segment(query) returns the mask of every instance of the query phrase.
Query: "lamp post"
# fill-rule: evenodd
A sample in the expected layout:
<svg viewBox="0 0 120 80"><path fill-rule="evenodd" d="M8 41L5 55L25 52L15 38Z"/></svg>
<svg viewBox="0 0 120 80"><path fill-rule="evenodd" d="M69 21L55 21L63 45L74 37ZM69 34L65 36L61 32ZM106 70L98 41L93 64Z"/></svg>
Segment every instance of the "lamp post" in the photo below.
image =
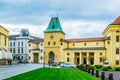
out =
<svg viewBox="0 0 120 80"><path fill-rule="evenodd" d="M45 69L45 51L44 54L44 62L43 66Z"/></svg>

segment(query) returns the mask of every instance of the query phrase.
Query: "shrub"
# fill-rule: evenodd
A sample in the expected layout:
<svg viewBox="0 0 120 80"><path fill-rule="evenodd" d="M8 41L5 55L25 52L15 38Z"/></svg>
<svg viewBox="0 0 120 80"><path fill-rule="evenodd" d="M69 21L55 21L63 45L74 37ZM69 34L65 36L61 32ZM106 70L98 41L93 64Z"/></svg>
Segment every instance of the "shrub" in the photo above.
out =
<svg viewBox="0 0 120 80"><path fill-rule="evenodd" d="M95 65L96 69L101 69L102 67L102 65Z"/></svg>
<svg viewBox="0 0 120 80"><path fill-rule="evenodd" d="M101 70L106 71L108 71L108 69L109 68L105 67Z"/></svg>
<svg viewBox="0 0 120 80"><path fill-rule="evenodd" d="M108 69L112 69L112 67L111 66L107 66Z"/></svg>
<svg viewBox="0 0 120 80"><path fill-rule="evenodd" d="M116 71L120 71L120 67L116 67L115 70Z"/></svg>
<svg viewBox="0 0 120 80"><path fill-rule="evenodd" d="M88 65L87 68L89 69L94 70L94 67L90 65Z"/></svg>
<svg viewBox="0 0 120 80"><path fill-rule="evenodd" d="M81 64L80 63L80 67L83 67L85 65Z"/></svg>
<svg viewBox="0 0 120 80"><path fill-rule="evenodd" d="M21 59L18 63L22 63Z"/></svg>

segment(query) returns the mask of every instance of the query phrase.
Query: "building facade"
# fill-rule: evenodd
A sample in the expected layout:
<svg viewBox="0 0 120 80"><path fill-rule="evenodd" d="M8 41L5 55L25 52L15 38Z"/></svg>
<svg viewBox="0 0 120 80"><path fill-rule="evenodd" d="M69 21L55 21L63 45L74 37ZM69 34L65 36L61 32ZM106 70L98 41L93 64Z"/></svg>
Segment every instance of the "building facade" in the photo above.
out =
<svg viewBox="0 0 120 80"><path fill-rule="evenodd" d="M38 46L40 41L44 39L42 39L34 36L31 36L30 32L26 29L23 29L21 30L19 35L10 35L9 38L9 49L10 51L13 55L13 59L15 62L16 63L21 62L19 63L24 62L29 62L29 60L31 64L31 60L29 59L33 59L29 57L31 57L30 54L31 56L30 50L36 48L37 45ZM31 44L28 44L32 41L35 41L33 42L37 43L36 46L32 46L32 48L29 48L29 45ZM41 53L40 53L38 54L43 54ZM41 48L39 47L38 47L37 48Z"/></svg>
<svg viewBox="0 0 120 80"><path fill-rule="evenodd" d="M11 65L12 58L12 54L9 52L8 47L8 35L9 31L0 25L0 65L9 64L9 61Z"/></svg>
<svg viewBox="0 0 120 80"><path fill-rule="evenodd" d="M58 62L62 61L71 63L72 64L81 64L98 65L103 65L103 64L105 61L109 63L110 66L115 67L120 67L120 17L117 18L113 23L109 24L107 28L103 31L103 37L85 38L66 39L65 38L65 33L63 31L60 23L58 17L53 17L48 25L47 29L44 32L44 47L45 63L48 63L48 61L54 62Z"/></svg>

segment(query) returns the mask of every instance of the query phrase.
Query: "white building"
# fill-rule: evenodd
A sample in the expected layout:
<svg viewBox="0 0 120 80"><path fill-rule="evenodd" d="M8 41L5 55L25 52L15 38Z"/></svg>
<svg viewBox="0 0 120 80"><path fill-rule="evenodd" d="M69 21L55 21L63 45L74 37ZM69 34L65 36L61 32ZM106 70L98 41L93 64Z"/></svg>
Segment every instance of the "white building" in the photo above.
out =
<svg viewBox="0 0 120 80"><path fill-rule="evenodd" d="M34 37L36 36L31 36L30 32L26 29L23 29L21 30L19 35L10 35L9 38L9 49L12 54L13 52L13 60L21 62L28 62L28 59L30 59L29 54L30 54L30 50L29 45L30 47L29 42L32 41L33 41L39 44L42 40L43 42L43 39L42 38ZM30 48L33 49L34 49L34 47ZM40 47L37 48L40 49ZM39 54L41 54L40 52Z"/></svg>

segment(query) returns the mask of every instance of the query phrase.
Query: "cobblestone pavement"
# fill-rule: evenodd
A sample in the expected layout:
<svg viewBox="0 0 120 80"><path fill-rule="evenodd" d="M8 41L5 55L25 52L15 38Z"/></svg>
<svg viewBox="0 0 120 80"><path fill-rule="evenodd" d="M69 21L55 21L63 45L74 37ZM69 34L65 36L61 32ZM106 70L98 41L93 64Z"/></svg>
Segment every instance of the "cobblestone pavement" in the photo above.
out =
<svg viewBox="0 0 120 80"><path fill-rule="evenodd" d="M17 65L12 65L0 66L0 80L11 77L16 75L30 71L38 68L42 68L43 66L43 64L19 64ZM48 65L45 66L48 67Z"/></svg>

